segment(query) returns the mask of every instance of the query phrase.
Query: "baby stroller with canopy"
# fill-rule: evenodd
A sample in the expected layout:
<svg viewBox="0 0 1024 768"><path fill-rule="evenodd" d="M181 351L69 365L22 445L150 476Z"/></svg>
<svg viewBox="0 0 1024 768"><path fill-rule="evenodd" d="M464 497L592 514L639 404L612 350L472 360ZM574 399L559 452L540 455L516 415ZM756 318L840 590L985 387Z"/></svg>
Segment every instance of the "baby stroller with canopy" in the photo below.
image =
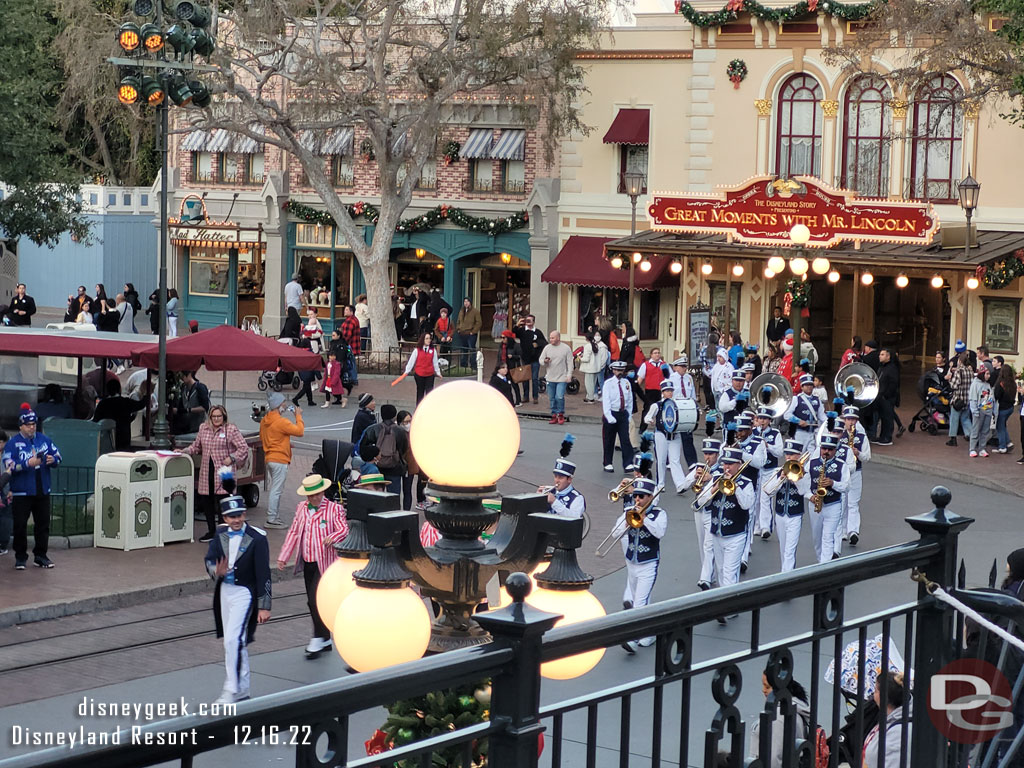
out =
<svg viewBox="0 0 1024 768"><path fill-rule="evenodd" d="M331 487L325 491L325 496L330 500L345 504L347 500L347 492L354 482L352 474L347 464L352 454L353 444L350 442L325 438L322 442L322 451L313 464L312 471L331 481Z"/></svg>
<svg viewBox="0 0 1024 768"><path fill-rule="evenodd" d="M921 376L917 386L918 392L923 404L921 408L913 417L908 426L909 432L914 432L918 424L931 435L935 435L942 431L948 430L952 390L951 386L941 375L939 369L932 369Z"/></svg>

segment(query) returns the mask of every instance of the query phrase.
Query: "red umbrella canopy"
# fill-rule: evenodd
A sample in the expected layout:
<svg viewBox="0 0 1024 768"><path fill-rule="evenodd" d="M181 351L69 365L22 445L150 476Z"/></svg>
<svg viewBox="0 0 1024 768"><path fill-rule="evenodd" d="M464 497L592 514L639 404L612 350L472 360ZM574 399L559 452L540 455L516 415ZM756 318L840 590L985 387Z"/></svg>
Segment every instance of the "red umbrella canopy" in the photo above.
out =
<svg viewBox="0 0 1024 768"><path fill-rule="evenodd" d="M318 370L323 367L322 358L309 350L295 347L228 325L221 325L186 336L167 340L167 370L196 370L204 366L209 371L238 371L275 370L279 365L284 371ZM133 355L133 362L152 369L158 368L158 346L154 344Z"/></svg>

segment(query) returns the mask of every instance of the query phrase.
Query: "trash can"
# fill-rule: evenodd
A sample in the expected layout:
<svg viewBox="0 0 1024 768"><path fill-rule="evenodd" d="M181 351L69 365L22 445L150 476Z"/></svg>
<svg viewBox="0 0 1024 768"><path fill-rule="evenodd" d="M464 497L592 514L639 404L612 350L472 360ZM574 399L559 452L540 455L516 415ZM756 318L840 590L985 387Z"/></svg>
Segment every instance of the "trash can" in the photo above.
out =
<svg viewBox="0 0 1024 768"><path fill-rule="evenodd" d="M160 471L155 457L149 455L123 452L115 452L100 456L96 463L95 488L94 546L128 550L161 546L159 526L154 518L158 516L161 498Z"/></svg>
<svg viewBox="0 0 1024 768"><path fill-rule="evenodd" d="M157 523L161 545L174 542L193 541L194 502L193 461L190 456L170 451L148 451L134 455L145 455L157 462L160 488L160 506Z"/></svg>

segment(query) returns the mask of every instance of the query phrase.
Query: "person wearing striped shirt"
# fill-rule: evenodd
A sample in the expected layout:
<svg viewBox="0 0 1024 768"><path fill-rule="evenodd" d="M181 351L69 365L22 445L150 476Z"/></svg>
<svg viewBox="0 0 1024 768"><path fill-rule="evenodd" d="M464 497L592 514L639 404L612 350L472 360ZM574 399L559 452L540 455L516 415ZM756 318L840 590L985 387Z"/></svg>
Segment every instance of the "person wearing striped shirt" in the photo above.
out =
<svg viewBox="0 0 1024 768"><path fill-rule="evenodd" d="M348 534L348 526L344 509L341 505L326 498L324 493L330 486L330 481L318 474L311 474L304 479L297 493L306 498L298 506L284 543L277 559L277 568L283 572L292 556L296 556L294 573L303 575L314 633L306 648L307 658L314 658L323 651L331 648L331 632L325 621L333 621L333 617L320 617L316 604L316 594L321 576L335 560L337 556L333 545L343 540Z"/></svg>

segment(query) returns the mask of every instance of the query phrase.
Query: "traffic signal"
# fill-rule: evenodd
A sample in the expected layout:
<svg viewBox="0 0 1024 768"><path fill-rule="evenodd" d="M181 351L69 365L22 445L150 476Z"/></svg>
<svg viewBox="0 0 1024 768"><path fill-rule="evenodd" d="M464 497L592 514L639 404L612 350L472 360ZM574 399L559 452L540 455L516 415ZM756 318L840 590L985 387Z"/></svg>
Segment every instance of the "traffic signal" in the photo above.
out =
<svg viewBox="0 0 1024 768"><path fill-rule="evenodd" d="M138 49L140 42L140 30L138 25L132 22L126 22L120 26L118 33L118 42L122 49L127 53L133 53Z"/></svg>
<svg viewBox="0 0 1024 768"><path fill-rule="evenodd" d="M126 104L133 104L138 100L142 87L141 82L141 78L136 75L127 75L120 82L118 92L118 98L121 103Z"/></svg>

